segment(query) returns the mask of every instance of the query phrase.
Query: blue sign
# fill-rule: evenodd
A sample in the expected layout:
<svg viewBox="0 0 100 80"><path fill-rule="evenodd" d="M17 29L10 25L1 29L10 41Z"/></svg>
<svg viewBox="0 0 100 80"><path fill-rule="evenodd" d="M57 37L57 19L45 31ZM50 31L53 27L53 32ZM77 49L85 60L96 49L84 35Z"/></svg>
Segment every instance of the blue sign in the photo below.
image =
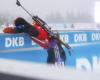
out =
<svg viewBox="0 0 100 80"><path fill-rule="evenodd" d="M69 44L72 48L72 52L71 57L68 53L68 51L65 47L64 49L66 53L67 57L66 64L68 66L79 68L83 68L81 67L88 69L88 70L93 68L97 68L100 63L100 31L75 31L71 32L60 32L60 37L65 43L69 43ZM27 34L23 34L24 33L20 34L0 34L0 58L14 59L19 60L29 61L42 63L46 63L47 55L47 54L46 50L43 49L38 45L33 42Z"/></svg>

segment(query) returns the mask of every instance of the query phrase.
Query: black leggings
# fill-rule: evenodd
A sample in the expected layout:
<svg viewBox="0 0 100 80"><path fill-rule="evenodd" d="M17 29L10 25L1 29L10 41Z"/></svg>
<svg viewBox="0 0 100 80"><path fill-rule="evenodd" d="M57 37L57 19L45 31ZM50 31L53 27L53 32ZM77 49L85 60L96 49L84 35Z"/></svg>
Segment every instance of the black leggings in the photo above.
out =
<svg viewBox="0 0 100 80"><path fill-rule="evenodd" d="M52 48L48 50L47 49L48 54L47 61L47 63L52 64L54 64L56 61L55 52L53 48ZM60 49L59 48L60 52L60 57L64 62L65 64L66 60L66 56L65 52L62 47L59 47Z"/></svg>

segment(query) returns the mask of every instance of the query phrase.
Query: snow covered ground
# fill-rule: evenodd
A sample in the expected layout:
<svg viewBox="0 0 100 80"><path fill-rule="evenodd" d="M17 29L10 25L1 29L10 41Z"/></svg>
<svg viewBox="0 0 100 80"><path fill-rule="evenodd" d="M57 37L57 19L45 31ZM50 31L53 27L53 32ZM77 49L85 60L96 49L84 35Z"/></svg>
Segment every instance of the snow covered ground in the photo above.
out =
<svg viewBox="0 0 100 80"><path fill-rule="evenodd" d="M36 78L38 80L100 80L100 69L97 70L99 71L86 71L74 69L71 68L71 69L67 67L65 67L53 65L40 64L29 62L31 63L27 62L23 62L14 60L0 59L0 73L4 73L2 74L7 73L5 74L20 76L29 78L33 79L31 78Z"/></svg>

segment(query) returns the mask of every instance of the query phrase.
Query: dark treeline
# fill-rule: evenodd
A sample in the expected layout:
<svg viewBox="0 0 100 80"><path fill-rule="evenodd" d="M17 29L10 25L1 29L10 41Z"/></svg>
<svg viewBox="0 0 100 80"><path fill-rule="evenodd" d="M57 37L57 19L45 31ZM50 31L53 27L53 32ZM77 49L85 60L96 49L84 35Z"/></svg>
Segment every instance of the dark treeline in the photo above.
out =
<svg viewBox="0 0 100 80"><path fill-rule="evenodd" d="M54 13L52 13L46 16L45 19L47 22L52 22L50 23L55 22L53 23L62 22L66 22L73 23L80 22L78 23L83 22L89 23L94 22L93 16L88 13L77 13L77 14L70 12L71 13L66 13L65 17L64 15L63 17L59 12L57 13L52 14Z"/></svg>
<svg viewBox="0 0 100 80"><path fill-rule="evenodd" d="M0 13L0 24L7 24L12 23L12 20L14 16L8 13Z"/></svg>
<svg viewBox="0 0 100 80"><path fill-rule="evenodd" d="M90 23L94 21L93 16L88 13L77 13L77 14L70 12L71 13L66 12L66 15L62 16L62 14L58 12L54 13L51 13L45 16L44 20L47 22L52 23L67 23L65 22L73 23L80 22L78 23L83 22ZM0 13L0 24L11 23L12 23L12 22L14 19L15 15L12 15L8 13ZM29 19L28 22L30 19L30 17L26 18Z"/></svg>

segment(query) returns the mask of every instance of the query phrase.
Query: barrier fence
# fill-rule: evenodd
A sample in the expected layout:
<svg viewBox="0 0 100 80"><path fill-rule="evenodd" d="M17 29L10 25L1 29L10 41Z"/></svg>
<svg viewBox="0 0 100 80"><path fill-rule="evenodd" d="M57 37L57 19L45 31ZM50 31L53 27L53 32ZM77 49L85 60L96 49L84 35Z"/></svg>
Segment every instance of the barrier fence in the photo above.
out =
<svg viewBox="0 0 100 80"><path fill-rule="evenodd" d="M67 56L66 66L74 67L80 69L84 69L88 70L97 69L99 67L100 63L100 49L99 51L100 47L100 31L94 30L95 31L91 30L93 31L81 31L65 32L60 32L60 36L62 40L66 43L70 43L69 44L72 48L73 49L71 57L68 53L67 49L64 48ZM46 50L44 50L36 44L33 42L32 41L27 34L23 34L24 33L20 34L0 34L0 58L2 58L18 60L31 62L46 63L47 55L47 54Z"/></svg>

